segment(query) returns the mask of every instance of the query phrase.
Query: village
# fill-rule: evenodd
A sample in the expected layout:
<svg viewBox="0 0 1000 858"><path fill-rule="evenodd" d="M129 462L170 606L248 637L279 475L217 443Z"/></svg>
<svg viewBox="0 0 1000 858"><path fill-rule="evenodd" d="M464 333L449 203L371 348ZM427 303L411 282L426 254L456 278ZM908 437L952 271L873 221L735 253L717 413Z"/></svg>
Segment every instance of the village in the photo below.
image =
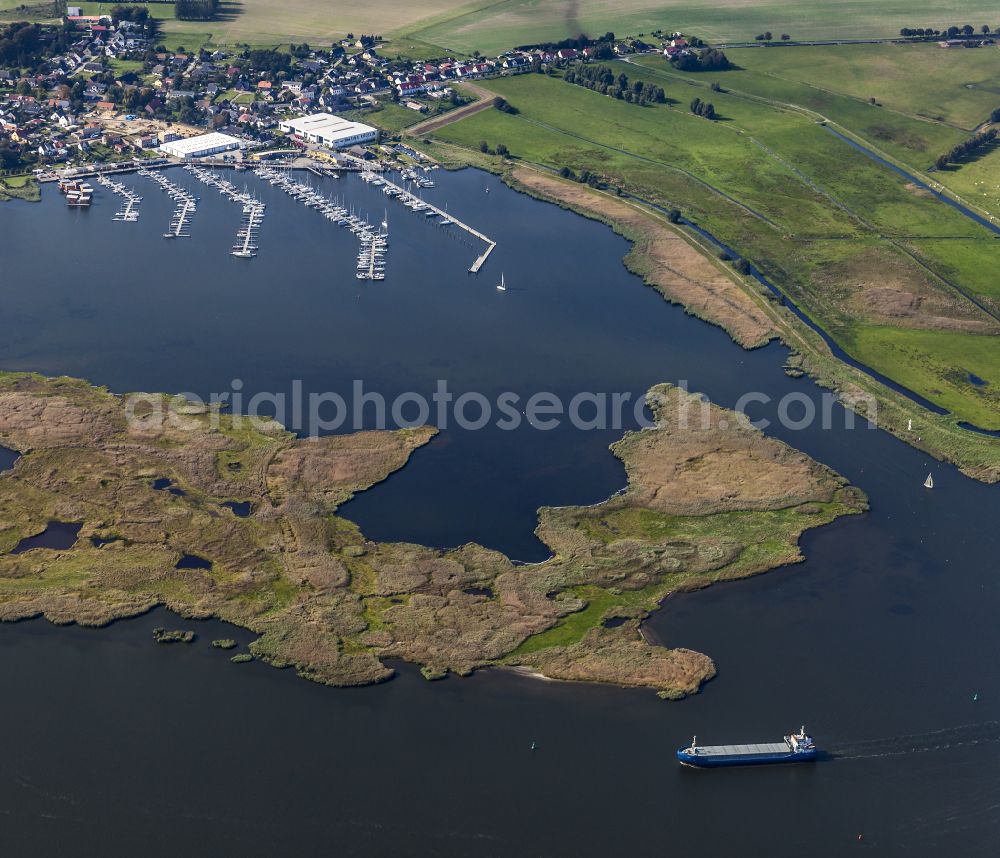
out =
<svg viewBox="0 0 1000 858"><path fill-rule="evenodd" d="M330 149L353 147L355 156L364 157L363 145L377 142L377 129L360 121L367 117L382 129L408 124L403 110L435 116L471 101L455 84L500 75L549 72L579 61L661 50L672 59L693 50L679 32L646 43L638 39L616 40L611 32L589 44L512 50L495 57L443 58L434 61L390 60L380 54L380 39L373 35L352 36L327 49L312 49L307 45L291 45L289 51L261 50L167 51L156 45L156 25L136 6L115 7L123 17L81 15L79 7L69 6L62 31L26 24L9 24L9 30L29 29L17 39L33 46L30 63L0 69L0 175L151 157L185 158L183 145L173 150L170 145L207 132L231 138L225 149L274 149L287 144L286 135L301 147L304 139L288 121L309 114L341 114L357 127L348 141L312 139Z"/></svg>

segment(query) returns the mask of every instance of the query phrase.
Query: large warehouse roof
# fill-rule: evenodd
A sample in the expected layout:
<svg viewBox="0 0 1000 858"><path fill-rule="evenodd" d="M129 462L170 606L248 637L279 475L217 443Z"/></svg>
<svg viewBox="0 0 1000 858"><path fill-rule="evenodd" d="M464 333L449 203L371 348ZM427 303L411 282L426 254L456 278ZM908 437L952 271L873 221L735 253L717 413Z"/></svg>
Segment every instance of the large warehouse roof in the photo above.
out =
<svg viewBox="0 0 1000 858"><path fill-rule="evenodd" d="M371 126L345 119L329 113L317 113L282 122L280 126L282 130L289 131L312 140L335 144L340 141L356 142L360 139L374 139L378 130Z"/></svg>
<svg viewBox="0 0 1000 858"><path fill-rule="evenodd" d="M196 157L202 154L209 154L222 151L239 148L240 141L232 136L216 132L173 141L161 145L161 150L179 157Z"/></svg>

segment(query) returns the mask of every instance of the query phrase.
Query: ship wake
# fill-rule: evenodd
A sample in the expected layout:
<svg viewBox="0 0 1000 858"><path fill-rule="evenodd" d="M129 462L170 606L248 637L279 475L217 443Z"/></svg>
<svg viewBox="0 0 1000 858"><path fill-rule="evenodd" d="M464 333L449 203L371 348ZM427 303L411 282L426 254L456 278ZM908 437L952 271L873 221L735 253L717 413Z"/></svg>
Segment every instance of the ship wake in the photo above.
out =
<svg viewBox="0 0 1000 858"><path fill-rule="evenodd" d="M983 746L1000 743L1000 721L989 721L941 729L924 733L888 737L830 746L826 750L828 759L845 760L872 759L946 751L964 747Z"/></svg>

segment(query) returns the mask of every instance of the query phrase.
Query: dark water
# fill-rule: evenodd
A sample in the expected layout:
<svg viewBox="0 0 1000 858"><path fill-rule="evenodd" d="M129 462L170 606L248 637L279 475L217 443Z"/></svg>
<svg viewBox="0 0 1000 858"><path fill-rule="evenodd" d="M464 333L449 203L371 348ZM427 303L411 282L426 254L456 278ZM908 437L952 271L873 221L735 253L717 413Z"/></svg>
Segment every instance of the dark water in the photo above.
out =
<svg viewBox="0 0 1000 858"><path fill-rule="evenodd" d="M12 450L0 446L0 472L11 469L16 461L19 457L19 454Z"/></svg>
<svg viewBox="0 0 1000 858"><path fill-rule="evenodd" d="M184 496L186 493L181 489L173 485L173 481L168 478L158 478L153 481L151 485L154 490L166 491L176 496Z"/></svg>
<svg viewBox="0 0 1000 858"><path fill-rule="evenodd" d="M250 502L241 502L229 501L224 503L221 505L229 509L238 517L244 518L250 516L253 510L253 504Z"/></svg>
<svg viewBox="0 0 1000 858"><path fill-rule="evenodd" d="M671 600L646 626L662 642L703 650L715 657L720 675L690 701L665 704L648 692L535 681L495 671L429 684L406 666L397 680L375 688L331 691L259 664L233 665L206 640L243 634L210 622L191 647L163 648L151 644L152 627L178 624L156 614L96 632L34 622L0 627L1 735L14 736L0 762L1 845L40 852L73 847L78 854L189 854L488 855L839 855L862 849L893 855L993 855L1000 831L1000 684L998 488L977 484L877 430L846 429L837 409L830 429L767 429L840 471L870 494L873 511L806 535L804 564ZM66 212L51 193L40 206L0 206L0 236L16 235L12 282L33 285L12 295L0 323L0 366L84 375L114 388L213 390L238 375L248 390L280 390L299 377L308 389L339 388L360 376L371 390L427 390L442 376L457 390L641 390L653 381L685 379L725 406L750 389L773 398L752 413L775 421L777 399L792 392L818 403L821 394L809 380L786 378L778 346L744 353L719 332L668 306L619 265L625 245L604 228L514 194L478 173L438 177L434 197L502 242L478 281L463 273L476 252L392 206L389 280L359 288L353 279L353 239L271 195L258 260L240 266L226 254L236 222L230 205L205 189L190 241L159 240L167 210L147 186L135 242L116 241L114 262L66 283L59 273L39 279L29 263L44 220L47 238L96 247L128 234L104 199L90 212ZM625 475L604 447L619 433L445 432L404 469L345 508L370 536L450 545L473 538L531 559L543 552L530 533L540 503L594 502L622 485ZM680 769L671 755L695 732L704 743L772 739L804 721L831 757L815 766L699 772ZM381 213L381 193L343 183ZM502 267L512 290L497 295L491 281ZM928 470L936 476L933 492L920 486Z"/></svg>
<svg viewBox="0 0 1000 858"><path fill-rule="evenodd" d="M194 554L183 554L175 565L176 569L211 569L213 564L210 560Z"/></svg>
<svg viewBox="0 0 1000 858"><path fill-rule="evenodd" d="M55 521L51 521L43 532L23 539L12 549L11 554L19 554L35 549L42 549L63 550L71 548L77 540L82 524Z"/></svg>

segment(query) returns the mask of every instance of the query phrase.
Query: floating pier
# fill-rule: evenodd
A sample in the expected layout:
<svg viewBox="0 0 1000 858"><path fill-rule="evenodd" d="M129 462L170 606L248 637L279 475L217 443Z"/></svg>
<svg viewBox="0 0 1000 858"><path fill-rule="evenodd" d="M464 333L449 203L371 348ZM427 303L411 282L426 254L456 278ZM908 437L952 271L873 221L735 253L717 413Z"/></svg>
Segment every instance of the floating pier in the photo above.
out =
<svg viewBox="0 0 1000 858"><path fill-rule="evenodd" d="M136 223L139 216L137 208L143 198L122 183L102 174L96 181L103 186L108 188L114 193L124 199L124 207L118 210L112 218L114 221Z"/></svg>
<svg viewBox="0 0 1000 858"><path fill-rule="evenodd" d="M325 196L310 185L294 180L290 170L264 166L255 169L255 174L261 179L280 189L309 208L313 208L336 225L347 228L356 236L361 244L358 255L358 263L356 275L357 279L380 280L385 279L384 266L384 256L388 246L387 225L384 221L381 229L373 228L367 219L348 211L344 204Z"/></svg>
<svg viewBox="0 0 1000 858"><path fill-rule="evenodd" d="M170 223L169 231L164 234L164 238L174 238L187 237L191 234L186 230L191 214L195 207L194 201L184 200L178 206L175 210Z"/></svg>
<svg viewBox="0 0 1000 858"><path fill-rule="evenodd" d="M196 209L197 198L189 192L169 180L161 173L142 168L138 170L138 174L155 182L175 201L176 206L171 219L169 230L162 235L169 239L189 236L191 234L186 229Z"/></svg>
<svg viewBox="0 0 1000 858"><path fill-rule="evenodd" d="M383 177L371 175L368 179L363 173L362 178L366 181L383 186L383 192L387 195L395 198L416 212L422 212L426 215L438 215L441 219L440 223L444 225L453 225L486 243L486 249L473 263L469 269L470 273L478 273L495 247L497 243L474 228L459 220L449 213L415 196L407 190ZM429 185L425 182L422 186L433 186L433 182Z"/></svg>
<svg viewBox="0 0 1000 858"><path fill-rule="evenodd" d="M186 165L185 169L199 180L211 187L215 188L232 201L243 205L243 220L231 253L235 257L248 259L255 257L258 249L257 238L264 215L266 206L247 190L239 191L236 186L213 171L194 165Z"/></svg>

